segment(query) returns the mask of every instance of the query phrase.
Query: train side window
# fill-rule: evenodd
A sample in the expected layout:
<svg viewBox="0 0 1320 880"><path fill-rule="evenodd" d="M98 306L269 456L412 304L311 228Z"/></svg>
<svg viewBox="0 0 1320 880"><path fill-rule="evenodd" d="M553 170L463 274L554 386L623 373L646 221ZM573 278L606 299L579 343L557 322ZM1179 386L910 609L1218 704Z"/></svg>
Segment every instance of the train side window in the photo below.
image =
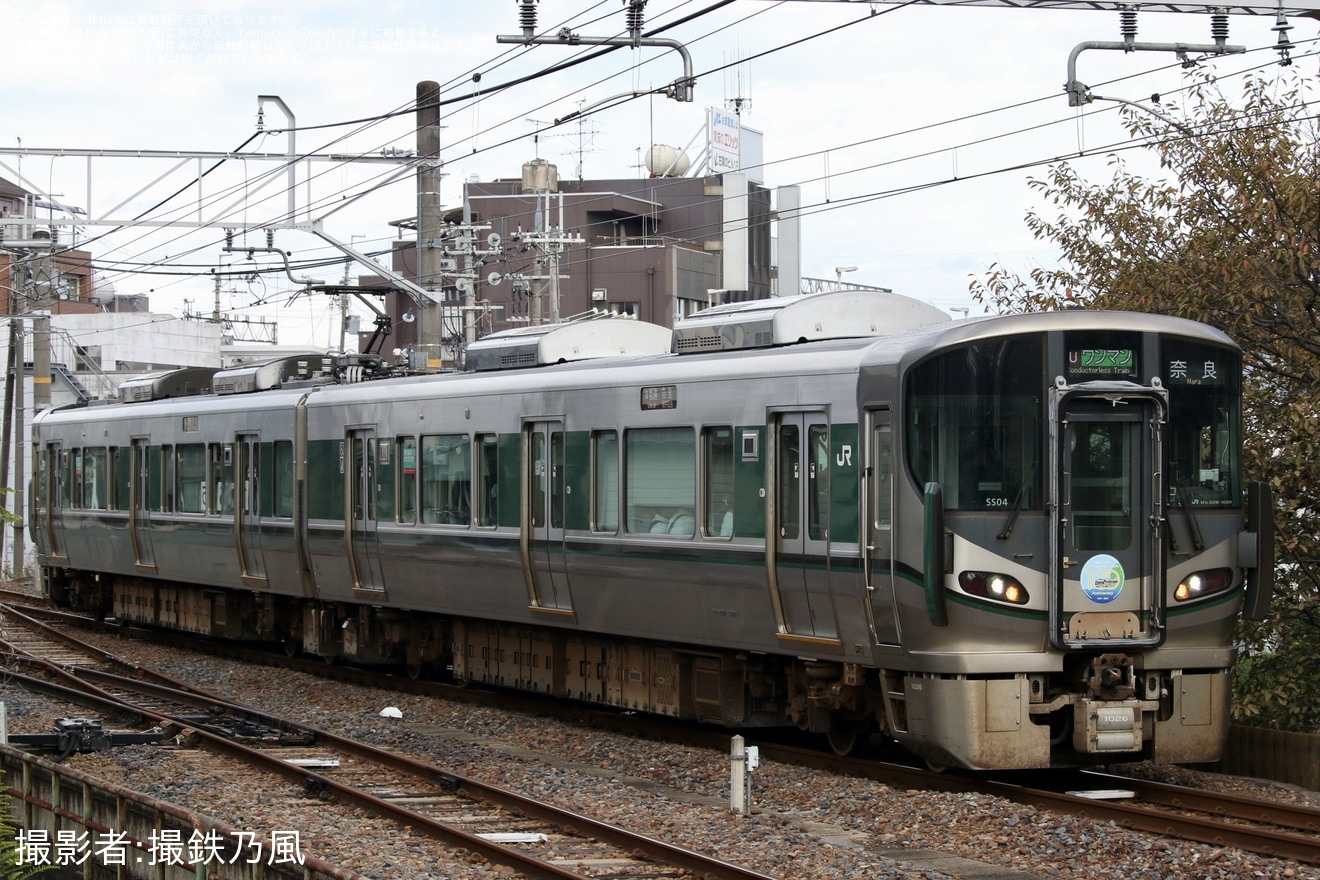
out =
<svg viewBox="0 0 1320 880"><path fill-rule="evenodd" d="M872 506L873 524L874 529L889 529L892 524L892 496L893 474L891 469L892 449L892 432L891 425L876 425L874 436L872 486L874 491Z"/></svg>
<svg viewBox="0 0 1320 880"><path fill-rule="evenodd" d="M75 509L82 509L84 505L84 454L81 448L70 450L71 464L71 502L69 506Z"/></svg>
<svg viewBox="0 0 1320 880"><path fill-rule="evenodd" d="M821 424L808 425L806 474L807 482L807 521L808 536L813 540L827 540L829 532L830 490L829 471L829 427Z"/></svg>
<svg viewBox="0 0 1320 880"><path fill-rule="evenodd" d="M801 474L802 470L801 451L801 430L797 424L781 424L778 429L778 513L781 536L791 540L798 539L801 526Z"/></svg>
<svg viewBox="0 0 1320 880"><path fill-rule="evenodd" d="M378 438L375 442L376 458L375 478L376 510L375 518L379 521L396 521L397 514L396 503L396 479L395 475L396 461L393 454L394 442L387 438Z"/></svg>
<svg viewBox="0 0 1320 880"><path fill-rule="evenodd" d="M694 533L696 444L694 431L690 428L631 429L626 436L625 478L627 530L632 533L664 534L689 536Z"/></svg>
<svg viewBox="0 0 1320 880"><path fill-rule="evenodd" d="M417 496L417 473L418 469L416 439L410 436L396 438L397 455L396 482L397 506L396 512L397 522L405 524L414 524L416 520Z"/></svg>
<svg viewBox="0 0 1320 880"><path fill-rule="evenodd" d="M231 444L210 444L209 488L208 493L210 514L233 514L234 487L233 448Z"/></svg>
<svg viewBox="0 0 1320 880"><path fill-rule="evenodd" d="M566 478L565 455L565 440L563 431L553 431L550 436L550 527L558 529L564 528L564 510Z"/></svg>
<svg viewBox="0 0 1320 880"><path fill-rule="evenodd" d="M74 479L73 460L70 450L61 450L58 473L60 506L64 508L69 508L73 506L72 490L75 483Z"/></svg>
<svg viewBox="0 0 1320 880"><path fill-rule="evenodd" d="M593 500L592 531L613 533L617 532L619 523L619 480L618 439L617 432L611 430L593 431L592 438L592 496Z"/></svg>
<svg viewBox="0 0 1320 880"><path fill-rule="evenodd" d="M178 511L184 513L203 513L206 508L206 455L205 446L201 444L189 444L177 446Z"/></svg>
<svg viewBox="0 0 1320 880"><path fill-rule="evenodd" d="M274 516L281 518L292 518L293 514L295 486L294 473L293 446L291 441L277 441L273 443L274 466Z"/></svg>
<svg viewBox="0 0 1320 880"><path fill-rule="evenodd" d="M82 450L84 479L82 505L87 509L105 510L108 504L109 475L107 449L98 447Z"/></svg>
<svg viewBox="0 0 1320 880"><path fill-rule="evenodd" d="M471 471L467 434L422 436L422 457L422 518L425 523L469 524L471 515Z"/></svg>
<svg viewBox="0 0 1320 880"><path fill-rule="evenodd" d="M724 426L703 429L703 468L704 533L709 536L731 537L733 533L734 467L735 440L732 427Z"/></svg>
<svg viewBox="0 0 1320 880"><path fill-rule="evenodd" d="M131 493L131 479L132 457L129 449L117 447L109 447L109 469L110 481L108 501L109 510L128 510Z"/></svg>
<svg viewBox="0 0 1320 880"><path fill-rule="evenodd" d="M175 506L176 489L174 476L175 470L174 447L170 445L163 445L157 449L159 460L159 510L167 513L174 512Z"/></svg>
<svg viewBox="0 0 1320 880"><path fill-rule="evenodd" d="M494 434L479 434L475 436L476 463L476 491L474 499L477 525L491 527L498 525L498 437Z"/></svg>

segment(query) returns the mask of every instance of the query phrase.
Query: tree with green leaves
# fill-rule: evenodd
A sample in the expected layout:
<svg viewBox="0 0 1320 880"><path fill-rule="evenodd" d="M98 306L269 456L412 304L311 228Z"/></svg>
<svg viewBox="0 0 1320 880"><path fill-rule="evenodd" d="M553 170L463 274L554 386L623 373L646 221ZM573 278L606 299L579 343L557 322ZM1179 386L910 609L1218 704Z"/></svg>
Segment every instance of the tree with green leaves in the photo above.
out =
<svg viewBox="0 0 1320 880"><path fill-rule="evenodd" d="M1320 534L1320 133L1310 87L1300 74L1288 69L1276 76L1250 75L1236 99L1225 94L1213 76L1195 75L1180 105L1146 112L1124 108L1128 129L1159 160L1160 176L1148 179L1131 172L1123 160L1112 157L1110 180L1091 184L1065 162L1029 184L1043 196L1052 214L1032 210L1025 221L1038 239L1052 243L1062 252L1058 267L1034 269L1024 276L998 264L971 285L974 295L993 312L1016 312L1059 308L1068 305L1180 315L1216 326L1234 338L1245 350L1244 423L1247 474L1268 482L1275 493L1279 567L1272 616L1264 623L1244 623L1239 631L1240 657L1235 676L1234 715L1239 722L1306 732L1320 730Z"/></svg>
<svg viewBox="0 0 1320 880"><path fill-rule="evenodd" d="M33 865L20 855L20 848L18 840L19 826L14 820L10 811L10 801L8 797L0 796L0 880L31 880L54 870L55 865Z"/></svg>

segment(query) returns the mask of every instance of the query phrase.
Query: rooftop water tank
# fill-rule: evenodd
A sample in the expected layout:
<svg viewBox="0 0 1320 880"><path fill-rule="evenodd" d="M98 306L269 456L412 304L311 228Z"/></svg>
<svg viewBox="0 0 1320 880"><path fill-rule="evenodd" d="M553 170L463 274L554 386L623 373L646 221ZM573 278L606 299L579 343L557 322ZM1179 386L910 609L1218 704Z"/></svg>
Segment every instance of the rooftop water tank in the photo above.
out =
<svg viewBox="0 0 1320 880"><path fill-rule="evenodd" d="M522 190L526 193L558 192L557 166L543 159L535 159L524 164L522 171Z"/></svg>
<svg viewBox="0 0 1320 880"><path fill-rule="evenodd" d="M690 160L685 151L673 146L661 144L651 146L646 159L646 166L652 177L682 177L690 167Z"/></svg>

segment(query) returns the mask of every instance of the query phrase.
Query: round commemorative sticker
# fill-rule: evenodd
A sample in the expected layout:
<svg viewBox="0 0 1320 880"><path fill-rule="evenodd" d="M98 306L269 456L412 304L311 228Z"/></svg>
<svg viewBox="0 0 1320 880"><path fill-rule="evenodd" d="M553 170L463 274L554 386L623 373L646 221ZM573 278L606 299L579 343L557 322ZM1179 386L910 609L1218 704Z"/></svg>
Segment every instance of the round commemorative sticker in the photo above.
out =
<svg viewBox="0 0 1320 880"><path fill-rule="evenodd" d="M1089 558L1081 570L1081 584L1083 591L1088 598L1099 604L1106 604L1116 599L1123 589L1125 577L1122 565L1114 556L1102 554Z"/></svg>

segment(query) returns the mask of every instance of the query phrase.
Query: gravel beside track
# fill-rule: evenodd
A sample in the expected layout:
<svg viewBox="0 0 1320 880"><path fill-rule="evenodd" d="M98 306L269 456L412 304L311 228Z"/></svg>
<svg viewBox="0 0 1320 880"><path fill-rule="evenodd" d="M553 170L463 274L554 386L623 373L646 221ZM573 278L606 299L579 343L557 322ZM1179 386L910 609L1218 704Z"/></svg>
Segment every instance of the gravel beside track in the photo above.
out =
<svg viewBox="0 0 1320 880"><path fill-rule="evenodd" d="M978 877L1087 879L1104 876L1165 880L1188 878L1320 878L1318 869L1228 849L1175 841L1070 816L1054 815L985 795L896 790L882 784L765 761L753 775L753 816L738 816L728 808L728 756L708 750L650 742L530 715L380 691L133 642L87 635L105 649L257 708L426 759L443 768L535 796L581 813L720 857L786 880ZM71 758L68 764L266 836L273 830L299 831L303 852L376 878L455 878L507 876L507 870L445 853L397 828L314 798L274 779L260 792L214 758L136 746ZM1315 793L1278 785L1149 765L1125 765L1120 771L1261 797L1320 803ZM46 732L67 710L0 680L14 732ZM922 852L932 850L981 864L923 860ZM402 720L379 716L385 706L401 709Z"/></svg>

